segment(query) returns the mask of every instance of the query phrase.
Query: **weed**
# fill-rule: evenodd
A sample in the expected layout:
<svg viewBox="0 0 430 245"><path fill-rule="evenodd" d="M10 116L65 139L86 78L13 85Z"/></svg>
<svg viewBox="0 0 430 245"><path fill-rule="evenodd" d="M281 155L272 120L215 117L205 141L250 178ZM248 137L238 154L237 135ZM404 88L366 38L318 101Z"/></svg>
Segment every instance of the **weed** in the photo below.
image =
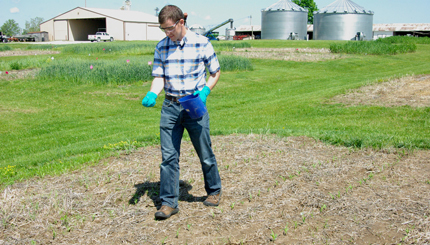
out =
<svg viewBox="0 0 430 245"><path fill-rule="evenodd" d="M276 241L276 239L278 236L278 234L277 236L271 228L270 231L271 229L271 233L272 241Z"/></svg>
<svg viewBox="0 0 430 245"><path fill-rule="evenodd" d="M179 230L182 228L179 227L176 232L176 238L179 238Z"/></svg>
<svg viewBox="0 0 430 245"><path fill-rule="evenodd" d="M289 228L288 227L288 223L287 223L283 231L284 231L283 233L285 236L288 232Z"/></svg>
<svg viewBox="0 0 430 245"><path fill-rule="evenodd" d="M1 168L0 169L0 174L5 177L12 177L16 175L17 174L15 170L16 167L14 166L8 165L7 167Z"/></svg>
<svg viewBox="0 0 430 245"><path fill-rule="evenodd" d="M324 204L323 204L320 209L320 212L322 212L328 207Z"/></svg>
<svg viewBox="0 0 430 245"><path fill-rule="evenodd" d="M164 245L166 240L167 240L168 236L166 236L163 240L162 238L161 244L163 244Z"/></svg>
<svg viewBox="0 0 430 245"><path fill-rule="evenodd" d="M235 203L233 202L230 206L232 210L234 209Z"/></svg>

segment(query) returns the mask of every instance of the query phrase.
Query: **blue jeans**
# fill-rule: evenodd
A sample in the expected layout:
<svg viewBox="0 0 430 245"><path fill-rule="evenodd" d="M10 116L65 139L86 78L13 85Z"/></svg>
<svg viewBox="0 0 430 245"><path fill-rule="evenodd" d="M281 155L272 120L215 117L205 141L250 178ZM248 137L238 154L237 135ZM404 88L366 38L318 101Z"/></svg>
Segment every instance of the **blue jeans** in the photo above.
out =
<svg viewBox="0 0 430 245"><path fill-rule="evenodd" d="M218 170L216 159L211 147L209 127L209 116L207 112L203 117L196 119L191 119L187 113L179 103L173 102L168 100L164 100L161 112L160 129L160 135L162 158L162 163L160 167L160 197L162 204L174 208L178 208L180 166L179 168L180 146L185 128L187 130L193 145L199 157L201 163L205 185L205 189L208 195L214 195L221 192L221 181Z"/></svg>

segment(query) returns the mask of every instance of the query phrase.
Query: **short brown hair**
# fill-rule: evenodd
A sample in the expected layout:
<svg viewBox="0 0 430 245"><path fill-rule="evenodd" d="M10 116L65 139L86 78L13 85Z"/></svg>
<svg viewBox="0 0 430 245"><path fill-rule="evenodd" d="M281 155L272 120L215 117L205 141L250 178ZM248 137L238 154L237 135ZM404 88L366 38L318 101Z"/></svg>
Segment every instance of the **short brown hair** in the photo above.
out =
<svg viewBox="0 0 430 245"><path fill-rule="evenodd" d="M165 5L167 6L163 7L159 14L158 19L159 23L162 24L169 20L169 19L174 22L176 22L180 20L180 19L184 19L184 15L181 9L178 7L174 5Z"/></svg>

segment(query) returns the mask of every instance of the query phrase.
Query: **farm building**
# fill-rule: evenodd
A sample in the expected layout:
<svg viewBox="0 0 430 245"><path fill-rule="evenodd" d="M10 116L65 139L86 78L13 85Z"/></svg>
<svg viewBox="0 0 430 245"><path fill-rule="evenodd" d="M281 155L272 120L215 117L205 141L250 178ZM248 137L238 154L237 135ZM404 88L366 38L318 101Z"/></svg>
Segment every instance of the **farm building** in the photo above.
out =
<svg viewBox="0 0 430 245"><path fill-rule="evenodd" d="M387 37L392 36L399 36L410 35L420 37L430 37L430 23L398 23L394 24L373 24L373 38L375 39Z"/></svg>
<svg viewBox="0 0 430 245"><path fill-rule="evenodd" d="M105 31L116 40L125 40L129 41L136 40L160 40L166 36L159 28L158 19L156 16L137 11L90 8L78 7L57 16L40 24L40 30L49 33L49 41L86 41L89 34L94 34L100 30Z"/></svg>
<svg viewBox="0 0 430 245"><path fill-rule="evenodd" d="M253 36L256 39L261 39L261 25L242 25L237 28L236 29L236 33L234 33L238 36L242 36L251 37Z"/></svg>

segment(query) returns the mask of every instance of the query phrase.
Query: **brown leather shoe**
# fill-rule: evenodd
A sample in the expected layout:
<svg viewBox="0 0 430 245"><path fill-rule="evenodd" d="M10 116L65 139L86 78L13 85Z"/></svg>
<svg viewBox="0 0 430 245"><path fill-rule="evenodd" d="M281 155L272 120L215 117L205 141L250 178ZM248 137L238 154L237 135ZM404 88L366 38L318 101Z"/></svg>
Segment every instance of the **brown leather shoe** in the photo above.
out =
<svg viewBox="0 0 430 245"><path fill-rule="evenodd" d="M205 201L203 203L204 205L209 206L218 206L221 200L221 192L215 195L209 195Z"/></svg>
<svg viewBox="0 0 430 245"><path fill-rule="evenodd" d="M155 218L161 220L169 218L170 216L175 214L179 212L179 209L177 208L172 208L168 206L164 205L155 213Z"/></svg>

